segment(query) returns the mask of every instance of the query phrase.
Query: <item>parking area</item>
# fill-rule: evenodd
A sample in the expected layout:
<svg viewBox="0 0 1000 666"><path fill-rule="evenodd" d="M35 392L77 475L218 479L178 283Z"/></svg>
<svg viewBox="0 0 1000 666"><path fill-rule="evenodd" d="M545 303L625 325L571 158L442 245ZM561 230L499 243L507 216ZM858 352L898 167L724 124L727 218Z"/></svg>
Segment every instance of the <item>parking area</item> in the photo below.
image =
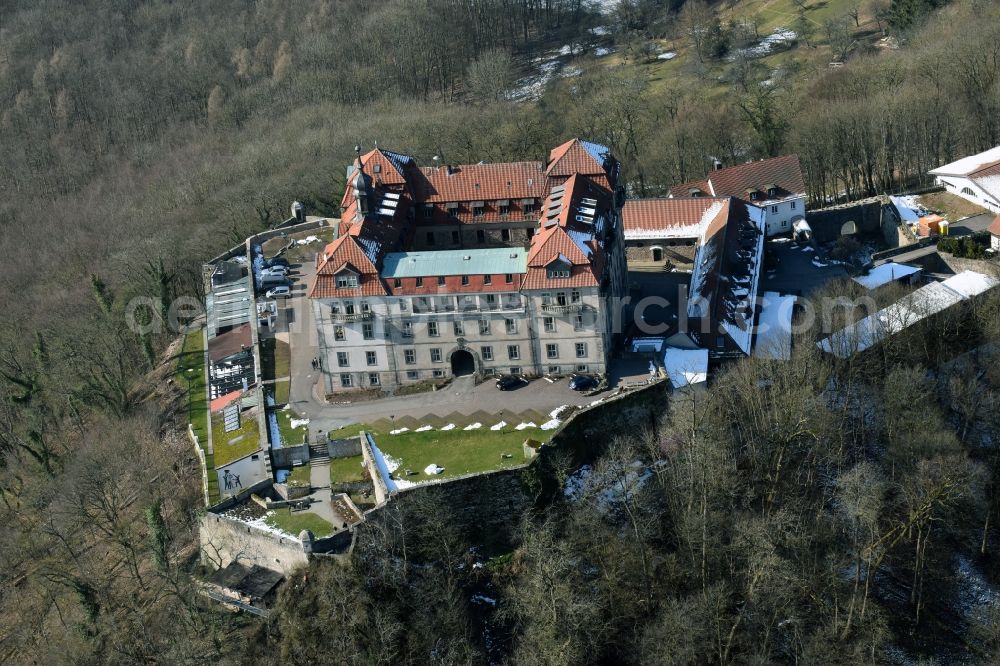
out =
<svg viewBox="0 0 1000 666"><path fill-rule="evenodd" d="M760 291L770 291L801 296L805 296L832 280L847 277L848 273L843 265L836 264L819 258L817 249L811 245L805 245L793 242L788 239L767 241L766 250L768 257L765 262L765 271Z"/></svg>

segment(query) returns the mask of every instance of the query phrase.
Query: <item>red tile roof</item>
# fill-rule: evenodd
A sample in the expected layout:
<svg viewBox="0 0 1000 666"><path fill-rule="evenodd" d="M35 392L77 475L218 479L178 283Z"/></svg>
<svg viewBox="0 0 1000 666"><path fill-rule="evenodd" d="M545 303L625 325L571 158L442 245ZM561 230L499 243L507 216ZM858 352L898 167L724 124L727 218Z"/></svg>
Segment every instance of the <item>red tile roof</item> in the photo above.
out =
<svg viewBox="0 0 1000 666"><path fill-rule="evenodd" d="M387 295L387 291L382 283L375 266L366 254L354 235L349 234L336 239L325 247L320 257L317 272L309 292L309 298L320 298ZM359 274L359 287L346 289L336 287L336 274L346 268Z"/></svg>
<svg viewBox="0 0 1000 666"><path fill-rule="evenodd" d="M241 325L211 339L208 343L208 355L211 362L216 363L245 349L252 347L252 336L250 324L246 323Z"/></svg>
<svg viewBox="0 0 1000 666"><path fill-rule="evenodd" d="M1000 236L1000 215L998 215L991 224L988 229L989 232L994 235Z"/></svg>
<svg viewBox="0 0 1000 666"><path fill-rule="evenodd" d="M723 198L701 197L685 197L678 198L631 199L626 201L622 213L624 231L664 231L688 227L697 228L706 212L716 203L724 200Z"/></svg>
<svg viewBox="0 0 1000 666"><path fill-rule="evenodd" d="M550 176L568 176L578 173L589 175L600 175L606 173L603 165L596 160L586 149L578 138L574 138L551 150L546 171Z"/></svg>
<svg viewBox="0 0 1000 666"><path fill-rule="evenodd" d="M380 149L375 148L361 157L364 172L373 180L376 185L406 185L406 177Z"/></svg>
<svg viewBox="0 0 1000 666"><path fill-rule="evenodd" d="M692 189L698 189L707 195L718 196L732 196L748 201L748 190L756 189L766 193L769 186L777 186L781 198L791 195L805 193L805 186L798 155L788 155L751 162L713 171L704 180L694 181L671 187L670 194L675 197L689 197Z"/></svg>
<svg viewBox="0 0 1000 666"><path fill-rule="evenodd" d="M511 200L526 198L540 199L548 193L549 182L541 162L515 162L513 163L481 164L449 167L424 167L419 169L419 174L414 180L414 194L419 202L438 203L449 202Z"/></svg>

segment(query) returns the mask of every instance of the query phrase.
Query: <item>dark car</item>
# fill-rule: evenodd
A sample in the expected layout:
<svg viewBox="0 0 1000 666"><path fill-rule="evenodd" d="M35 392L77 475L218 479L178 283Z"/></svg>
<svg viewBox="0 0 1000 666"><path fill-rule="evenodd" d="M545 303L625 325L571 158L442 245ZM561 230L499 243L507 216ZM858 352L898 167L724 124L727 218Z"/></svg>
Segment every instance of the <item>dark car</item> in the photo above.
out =
<svg viewBox="0 0 1000 666"><path fill-rule="evenodd" d="M584 391L596 388L600 382L596 377L589 375L575 375L569 382L569 388L576 391Z"/></svg>
<svg viewBox="0 0 1000 666"><path fill-rule="evenodd" d="M502 375L496 381L496 388L502 391L513 390L527 383L527 380L520 376L512 375Z"/></svg>
<svg viewBox="0 0 1000 666"><path fill-rule="evenodd" d="M287 268L290 266L289 260L284 257L279 256L269 259L265 260L265 267L274 267L279 266Z"/></svg>

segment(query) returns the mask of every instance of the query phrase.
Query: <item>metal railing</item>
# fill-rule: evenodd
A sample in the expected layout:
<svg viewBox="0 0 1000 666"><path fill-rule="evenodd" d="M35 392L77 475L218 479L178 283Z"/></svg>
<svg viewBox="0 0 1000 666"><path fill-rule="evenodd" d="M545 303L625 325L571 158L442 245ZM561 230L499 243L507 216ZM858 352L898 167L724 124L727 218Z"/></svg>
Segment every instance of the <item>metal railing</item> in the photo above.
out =
<svg viewBox="0 0 1000 666"><path fill-rule="evenodd" d="M350 314L344 313L333 313L331 316L332 321L337 322L351 322L364 321L372 319L374 315L370 312L364 312L362 313L354 313Z"/></svg>
<svg viewBox="0 0 1000 666"><path fill-rule="evenodd" d="M541 308L543 312L559 313L576 312L580 312L584 310L585 306L583 303L568 303L564 304L551 303L547 304L542 304Z"/></svg>

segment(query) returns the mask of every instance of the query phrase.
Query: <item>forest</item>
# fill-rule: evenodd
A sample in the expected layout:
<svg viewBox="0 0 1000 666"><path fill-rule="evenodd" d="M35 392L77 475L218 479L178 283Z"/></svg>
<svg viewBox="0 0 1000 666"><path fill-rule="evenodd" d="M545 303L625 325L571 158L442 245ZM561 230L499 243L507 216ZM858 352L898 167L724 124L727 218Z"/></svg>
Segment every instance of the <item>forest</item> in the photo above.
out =
<svg viewBox="0 0 1000 666"><path fill-rule="evenodd" d="M201 263L249 235L283 222L294 199L314 214L335 215L355 145L392 147L428 164L434 154L451 163L544 158L549 148L574 135L606 143L622 162L629 193L649 197L722 164L794 152L801 158L813 207L927 184L927 169L1000 143L1000 4L990 0L876 0L785 3L795 47L759 60L746 49L774 26L743 2L625 0L596 4L578 0L213 0L8 1L0 4L0 273L0 571L0 661L6 663L760 663L988 663L1000 647L1000 617L967 612L971 568L1000 580L997 336L1000 306L988 300L960 322L945 321L849 365L806 352L784 366L742 362L725 370L706 395L672 402L662 422L647 432L609 433L606 452L578 497L559 495L524 519L515 544L486 552L448 528L447 507L430 503L400 522L414 528L365 536L351 567L318 565L287 585L276 615L264 623L209 606L197 588L197 473L178 387L168 380L176 361L178 332L165 324L138 335L128 324L131 298L152 297L163 315L179 296L202 296ZM581 72L549 81L534 100L510 94L564 44ZM637 459L654 473L640 488L625 483ZM602 491L617 482L631 488L611 507L602 505ZM497 605L473 604L473 591L484 589ZM680 54L671 62L655 57L660 46ZM599 43L614 52L605 58L588 55Z"/></svg>

